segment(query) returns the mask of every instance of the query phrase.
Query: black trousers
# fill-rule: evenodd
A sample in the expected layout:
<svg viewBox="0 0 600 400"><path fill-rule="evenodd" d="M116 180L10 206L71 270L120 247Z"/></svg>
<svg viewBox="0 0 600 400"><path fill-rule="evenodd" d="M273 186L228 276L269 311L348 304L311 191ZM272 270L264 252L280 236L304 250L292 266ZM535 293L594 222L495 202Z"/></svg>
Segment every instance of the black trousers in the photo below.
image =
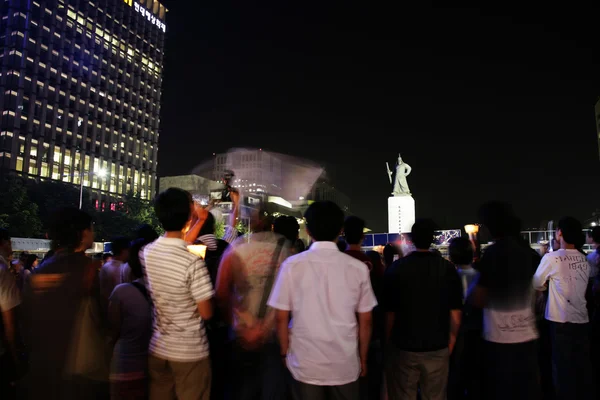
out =
<svg viewBox="0 0 600 400"><path fill-rule="evenodd" d="M564 400L594 399L594 389L589 336L590 332L589 324L579 324L550 322L550 329L552 344L552 355L553 377L557 400Z"/></svg>
<svg viewBox="0 0 600 400"><path fill-rule="evenodd" d="M541 395L540 389L537 344L537 340L521 343L507 344L484 341L484 365L483 398L487 400L539 400Z"/></svg>

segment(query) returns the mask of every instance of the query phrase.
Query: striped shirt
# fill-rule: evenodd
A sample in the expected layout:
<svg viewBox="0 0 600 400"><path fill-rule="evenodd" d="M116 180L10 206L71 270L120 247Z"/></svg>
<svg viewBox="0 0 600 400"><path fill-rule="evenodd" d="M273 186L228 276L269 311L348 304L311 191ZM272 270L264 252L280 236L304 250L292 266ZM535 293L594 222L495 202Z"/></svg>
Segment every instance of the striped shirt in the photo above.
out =
<svg viewBox="0 0 600 400"><path fill-rule="evenodd" d="M209 274L204 262L199 258L188 251L185 242L180 239L162 237L142 248L139 254L141 263L145 268L146 285L154 306L153 333L149 348L150 354L169 361L190 362L201 360L209 357L209 349L204 324L198 310L197 303L212 298L214 293Z"/></svg>

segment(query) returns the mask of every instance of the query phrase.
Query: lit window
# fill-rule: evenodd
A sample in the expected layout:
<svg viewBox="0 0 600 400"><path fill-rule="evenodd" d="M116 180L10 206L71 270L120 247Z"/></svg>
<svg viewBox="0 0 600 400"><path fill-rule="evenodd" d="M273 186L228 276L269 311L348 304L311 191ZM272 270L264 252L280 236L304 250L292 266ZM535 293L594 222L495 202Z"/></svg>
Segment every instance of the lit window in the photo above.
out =
<svg viewBox="0 0 600 400"><path fill-rule="evenodd" d="M23 158L21 157L17 157L16 166L16 170L21 172L22 170L23 172Z"/></svg>

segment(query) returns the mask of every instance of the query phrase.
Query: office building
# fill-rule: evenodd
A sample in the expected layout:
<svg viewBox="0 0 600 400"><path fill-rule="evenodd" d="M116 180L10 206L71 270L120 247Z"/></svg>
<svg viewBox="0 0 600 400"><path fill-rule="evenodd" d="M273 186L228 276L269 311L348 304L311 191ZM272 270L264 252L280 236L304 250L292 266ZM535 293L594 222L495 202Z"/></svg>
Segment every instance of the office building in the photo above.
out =
<svg viewBox="0 0 600 400"><path fill-rule="evenodd" d="M90 188L97 207L108 208L120 196L132 191L147 199L154 197L156 181L160 104L167 9L156 0L11 0L0 3L0 41L2 48L0 55L0 173L15 172L34 179L61 181Z"/></svg>

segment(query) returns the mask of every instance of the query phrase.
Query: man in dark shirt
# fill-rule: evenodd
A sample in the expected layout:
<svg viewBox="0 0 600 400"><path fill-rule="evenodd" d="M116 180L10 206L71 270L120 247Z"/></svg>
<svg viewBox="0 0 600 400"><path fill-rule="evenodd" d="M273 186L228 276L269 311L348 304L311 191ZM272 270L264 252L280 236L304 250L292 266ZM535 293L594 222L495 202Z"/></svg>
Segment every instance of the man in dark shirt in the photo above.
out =
<svg viewBox="0 0 600 400"><path fill-rule="evenodd" d="M365 221L356 216L348 216L344 223L344 235L347 245L345 253L365 263L370 271L372 268L371 259L362 251L361 246L364 236Z"/></svg>
<svg viewBox="0 0 600 400"><path fill-rule="evenodd" d="M434 236L435 224L430 219L418 219L412 227L411 236L416 251L394 263L386 272L384 281L383 304L386 314L387 359L385 367L389 400L412 400L416 398L419 384L423 398L434 400L445 399L450 355L453 349L460 324L462 303L462 286L457 272L452 264L438 255L429 251Z"/></svg>

